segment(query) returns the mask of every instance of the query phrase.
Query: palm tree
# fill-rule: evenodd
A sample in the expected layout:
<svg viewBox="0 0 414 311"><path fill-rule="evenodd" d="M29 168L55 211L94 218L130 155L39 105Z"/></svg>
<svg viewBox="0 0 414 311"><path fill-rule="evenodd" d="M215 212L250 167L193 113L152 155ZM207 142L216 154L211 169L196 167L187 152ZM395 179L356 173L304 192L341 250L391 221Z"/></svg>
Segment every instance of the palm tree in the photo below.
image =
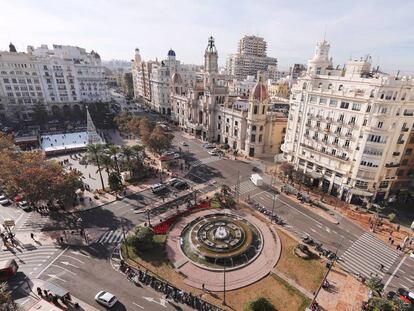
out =
<svg viewBox="0 0 414 311"><path fill-rule="evenodd" d="M109 177L110 172L110 168L112 164L112 159L106 154L101 154L100 156L100 160L101 164L105 167L105 170L107 173Z"/></svg>
<svg viewBox="0 0 414 311"><path fill-rule="evenodd" d="M98 144L88 144L87 147L87 151L90 156L94 159L97 165L102 187L102 190L106 190L105 189L103 178L102 176L100 163L99 158L100 153L101 155L102 149L102 145Z"/></svg>
<svg viewBox="0 0 414 311"><path fill-rule="evenodd" d="M382 282L381 278L380 278L377 276L372 276L367 282L367 287L372 291L374 295L379 296L381 296L380 295L384 288L384 284Z"/></svg>
<svg viewBox="0 0 414 311"><path fill-rule="evenodd" d="M133 156L134 152L131 147L127 146L123 146L122 149L122 154L126 159L128 170L129 170L131 175L132 175L132 171L131 158Z"/></svg>
<svg viewBox="0 0 414 311"><path fill-rule="evenodd" d="M113 160L115 165L116 172L120 175L120 170L119 168L117 155L119 152L119 147L115 145L109 145L107 149L105 151L106 154L110 156Z"/></svg>
<svg viewBox="0 0 414 311"><path fill-rule="evenodd" d="M133 152L134 155L137 160L143 160L143 157L145 157L144 147L141 145L132 145L134 146L130 147Z"/></svg>

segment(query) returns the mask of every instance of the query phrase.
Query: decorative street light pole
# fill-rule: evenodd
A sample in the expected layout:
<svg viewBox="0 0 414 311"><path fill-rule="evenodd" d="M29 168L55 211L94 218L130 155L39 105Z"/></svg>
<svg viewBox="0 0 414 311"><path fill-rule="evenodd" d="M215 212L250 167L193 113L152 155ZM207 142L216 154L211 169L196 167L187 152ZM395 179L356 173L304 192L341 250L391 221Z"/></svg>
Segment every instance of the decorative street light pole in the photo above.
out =
<svg viewBox="0 0 414 311"><path fill-rule="evenodd" d="M223 305L226 305L226 265L224 260L223 273Z"/></svg>

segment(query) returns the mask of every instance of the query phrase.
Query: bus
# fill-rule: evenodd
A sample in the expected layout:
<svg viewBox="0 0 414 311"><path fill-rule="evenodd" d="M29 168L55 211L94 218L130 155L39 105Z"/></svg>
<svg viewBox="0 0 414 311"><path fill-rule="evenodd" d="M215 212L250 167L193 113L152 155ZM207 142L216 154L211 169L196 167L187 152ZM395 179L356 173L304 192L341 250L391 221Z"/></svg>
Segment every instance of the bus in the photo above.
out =
<svg viewBox="0 0 414 311"><path fill-rule="evenodd" d="M16 274L19 267L14 259L12 259L8 260L0 261L0 281L3 281L8 280L8 279Z"/></svg>

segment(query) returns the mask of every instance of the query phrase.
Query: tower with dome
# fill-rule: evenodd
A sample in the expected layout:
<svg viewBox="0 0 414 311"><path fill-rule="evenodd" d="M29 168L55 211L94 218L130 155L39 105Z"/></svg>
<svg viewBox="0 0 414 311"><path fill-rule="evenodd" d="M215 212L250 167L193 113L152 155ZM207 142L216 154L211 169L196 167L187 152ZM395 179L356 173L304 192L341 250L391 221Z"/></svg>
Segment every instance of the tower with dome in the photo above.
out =
<svg viewBox="0 0 414 311"><path fill-rule="evenodd" d="M188 133L205 141L214 142L226 145L236 152L248 156L272 156L279 152L287 120L286 116L280 112L274 112L269 109L270 102L263 72L259 72L257 82L250 93L250 97L229 96L226 77L218 72L218 54L214 38L210 36L204 55L204 69L202 73L202 79L198 80L192 88L184 87L180 73L174 73L172 77L171 92L171 110L172 118L181 129Z"/></svg>

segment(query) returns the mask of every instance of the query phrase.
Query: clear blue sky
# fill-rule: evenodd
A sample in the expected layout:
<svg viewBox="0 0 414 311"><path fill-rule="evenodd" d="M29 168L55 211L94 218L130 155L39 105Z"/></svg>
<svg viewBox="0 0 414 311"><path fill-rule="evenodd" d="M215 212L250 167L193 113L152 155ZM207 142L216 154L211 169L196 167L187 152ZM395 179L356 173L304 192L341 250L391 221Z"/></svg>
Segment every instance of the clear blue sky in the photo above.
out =
<svg viewBox="0 0 414 311"><path fill-rule="evenodd" d="M224 65L227 55L236 51L238 40L245 34L254 34L264 37L268 44L268 55L278 57L280 68L285 69L295 62L306 62L313 52L315 42L322 39L326 28L326 38L331 44L331 54L335 64L343 64L351 55L355 58L368 54L372 55L374 63L388 70L398 70L414 73L414 1L364 0L353 1L313 0L294 1L228 0L167 0L163 1L151 0L144 1L138 0L0 0L0 50L7 50L9 42L13 42L19 50L25 50L27 45L38 46L42 43L75 45L99 52L103 59L133 59L134 48L138 46L144 59L165 57L170 46L177 52L177 58L186 63L201 64L208 36L214 35L219 53L220 64Z"/></svg>

